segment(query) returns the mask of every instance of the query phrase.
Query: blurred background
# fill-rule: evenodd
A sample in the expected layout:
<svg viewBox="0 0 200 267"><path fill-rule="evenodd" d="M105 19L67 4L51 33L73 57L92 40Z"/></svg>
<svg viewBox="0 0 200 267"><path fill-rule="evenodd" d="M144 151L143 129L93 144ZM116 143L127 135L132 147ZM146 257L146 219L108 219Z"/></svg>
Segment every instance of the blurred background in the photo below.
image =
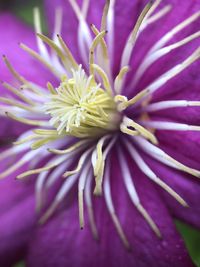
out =
<svg viewBox="0 0 200 267"><path fill-rule="evenodd" d="M33 25L33 9L36 5L37 6L41 9L41 12L43 12L43 1L41 0L0 0L0 12L10 11L12 12L26 23L30 25ZM200 231L197 230L179 221L175 221L177 228L183 237L185 241L188 250L192 258L196 265L196 266L200 267ZM45 17L43 16L44 19L43 24L43 28L44 32L48 32L45 21ZM16 265L12 267L25 267L25 266L24 262L20 262Z"/></svg>

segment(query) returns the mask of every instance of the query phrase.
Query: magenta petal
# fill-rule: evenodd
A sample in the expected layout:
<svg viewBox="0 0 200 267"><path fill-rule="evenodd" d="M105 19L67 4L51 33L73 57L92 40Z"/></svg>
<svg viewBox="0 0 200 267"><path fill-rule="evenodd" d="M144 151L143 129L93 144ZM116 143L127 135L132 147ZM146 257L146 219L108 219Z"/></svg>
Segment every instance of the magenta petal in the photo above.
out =
<svg viewBox="0 0 200 267"><path fill-rule="evenodd" d="M199 169L199 163L200 143L199 132L185 131L158 131L157 134L158 139L162 149L164 150L170 155L174 158L183 163L189 166L194 168Z"/></svg>
<svg viewBox="0 0 200 267"><path fill-rule="evenodd" d="M78 21L73 11L69 2L70 1L60 0L47 1L49 0L45 1L45 9L47 17L49 29L52 34L55 26L55 17L56 9L61 7L63 12L63 18L62 33L62 37L65 41L69 47L72 52L74 57L81 63L80 61L80 57L77 40L77 35Z"/></svg>
<svg viewBox="0 0 200 267"><path fill-rule="evenodd" d="M114 43L115 55L114 59L115 61L115 72L119 66L119 62L123 48L128 37L138 16L143 8L146 1L139 1L117 0L115 6L115 35L116 35ZM55 11L56 7L62 7L64 12L63 29L62 34L67 43L70 47L74 54L79 61L79 55L77 39L77 33L78 21L68 1L62 0L54 0L50 1L46 0L46 4L45 7L50 25L50 29L54 29L53 28L55 17ZM91 0L87 19L88 25L92 23L99 28L105 3L105 0L98 0L100 1ZM82 1L78 1L80 8Z"/></svg>
<svg viewBox="0 0 200 267"><path fill-rule="evenodd" d="M199 205L200 199L200 184L198 178L192 178L188 175L184 174L183 172L177 171L164 165L154 161L150 161L151 167L152 165L158 176L162 179L180 195L186 201L189 206L189 208L182 207L178 202L167 193L162 190L161 191L164 197L165 201L173 215L177 218L183 220L188 223L200 228L200 209Z"/></svg>
<svg viewBox="0 0 200 267"><path fill-rule="evenodd" d="M9 266L24 257L27 245L34 227L36 221L36 217L34 205L35 205L34 194L34 189L33 184L29 181L30 182L19 181L15 180L16 175L24 170L21 169L8 177L0 181L0 234L1 238L0 247L0 265L5 267ZM3 164L1 164L1 173L3 169ZM5 164L4 166L8 166L8 160Z"/></svg>
<svg viewBox="0 0 200 267"><path fill-rule="evenodd" d="M0 234L1 238L0 247L0 266L9 267L18 261L23 259L25 255L28 243L30 241L31 237L36 221L34 206L34 199L32 194L28 197L19 202L11 208L6 211L3 215L0 212Z"/></svg>
<svg viewBox="0 0 200 267"><path fill-rule="evenodd" d="M37 83L37 84L46 86L47 81L52 81L52 74L48 73L45 68L41 66L41 63L36 62L34 59L19 47L19 42L22 42L34 49L37 50L34 32L34 30L26 25L13 15L9 13L0 13L0 30L1 34L0 51L0 58L2 55L6 55L12 64L20 74L24 75L26 79ZM24 132L27 127L19 123L3 117L1 120L0 141L5 142L9 141L11 137L15 137L19 135L19 133ZM8 70L2 58L0 60L0 80L6 82L10 83L12 85L16 85L16 82L13 77ZM0 86L1 96L9 94L8 90L6 90L1 84Z"/></svg>
<svg viewBox="0 0 200 267"><path fill-rule="evenodd" d="M131 244L132 251L128 252L121 243L105 206L103 198L96 200L95 209L97 223L100 237L100 241L96 242L93 238L90 230L88 220L86 215L86 225L85 229L81 231L78 224L78 215L77 206L73 205L53 218L45 225L38 230L30 247L28 258L28 267L56 266L60 267L65 266L75 267L84 266L96 267L100 266L121 267L125 266L130 267L144 267L148 266L165 267L173 266L176 267L188 267L193 266L188 256L182 240L176 230L172 220L166 208L154 187L151 184L141 173L135 166L134 169L134 177L136 177L136 184L143 204L155 221L163 236L162 241L153 233L143 218L138 213L130 202L124 188L121 175L118 169L118 162L113 162L114 169L112 178L114 195L113 196L119 217L125 232Z"/></svg>
<svg viewBox="0 0 200 267"><path fill-rule="evenodd" d="M29 54L24 51L19 47L19 43L23 43L33 49L37 51L36 38L35 39L34 29L28 26L13 15L9 13L0 13L0 20L1 40L4 40L0 44L0 55L6 55L11 63L15 67L17 71L23 75L29 80L37 83L37 84L46 86L46 82L50 79L52 79L52 74L47 72L45 68L41 66L42 64L33 59ZM1 76L1 80L12 83L14 82L13 76L11 76L4 63L3 60L0 60ZM4 92L6 90L1 88Z"/></svg>

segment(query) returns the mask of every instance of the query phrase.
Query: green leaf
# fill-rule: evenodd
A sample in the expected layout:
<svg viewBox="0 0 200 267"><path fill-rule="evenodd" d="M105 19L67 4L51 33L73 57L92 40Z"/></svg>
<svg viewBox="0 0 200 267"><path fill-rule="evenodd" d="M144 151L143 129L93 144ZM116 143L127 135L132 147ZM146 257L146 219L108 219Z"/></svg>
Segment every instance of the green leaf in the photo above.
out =
<svg viewBox="0 0 200 267"><path fill-rule="evenodd" d="M34 7L38 7L40 10L42 15L43 13L44 15L43 8L43 1L39 0L31 0L24 2L23 3L23 4L19 2L20 3L16 2L16 3L12 8L15 14L27 23L27 24L32 25L34 24L33 17L33 11ZM45 16L41 15L42 28L44 33L45 33L47 28L46 25Z"/></svg>
<svg viewBox="0 0 200 267"><path fill-rule="evenodd" d="M199 267L200 267L200 231L199 231L194 228L183 223L179 221L176 221L176 225L184 240L187 248L191 257L196 265Z"/></svg>
<svg viewBox="0 0 200 267"><path fill-rule="evenodd" d="M21 261L23 262L20 262L17 264L12 267L25 267L25 262Z"/></svg>

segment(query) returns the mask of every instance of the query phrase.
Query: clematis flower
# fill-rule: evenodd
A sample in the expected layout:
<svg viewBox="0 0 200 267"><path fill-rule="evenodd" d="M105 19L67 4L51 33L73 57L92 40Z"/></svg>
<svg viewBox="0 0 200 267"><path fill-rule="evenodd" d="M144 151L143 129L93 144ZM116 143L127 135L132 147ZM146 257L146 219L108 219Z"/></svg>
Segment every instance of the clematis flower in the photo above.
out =
<svg viewBox="0 0 200 267"><path fill-rule="evenodd" d="M25 130L20 128L21 133L14 146L1 153L0 158L2 162L9 160L16 156L16 162L1 172L0 178L17 176L19 180L31 175L35 182L36 194L36 207L43 225L37 228L33 239L29 244L27 256L28 266L146 266L193 266L182 241L173 224L173 216L199 227L199 180L200 176L198 155L199 151L199 113L198 60L200 56L198 22L200 15L199 4L186 1L180 7L180 1L151 1L143 5L136 1L84 1L80 4L73 0L47 2L46 7L51 29L54 29L50 38L42 34L38 9L34 12L38 51L26 44L20 43L22 49L49 70L49 74L37 64L20 64L21 57L14 65L5 55L3 58L13 78L12 82L3 82L4 87L11 92L10 96L5 95L0 98L2 114L16 121L30 126ZM21 74L17 69L17 64L29 74L36 71L32 79ZM51 20L56 9L54 28ZM42 83L46 80L47 88Z"/></svg>

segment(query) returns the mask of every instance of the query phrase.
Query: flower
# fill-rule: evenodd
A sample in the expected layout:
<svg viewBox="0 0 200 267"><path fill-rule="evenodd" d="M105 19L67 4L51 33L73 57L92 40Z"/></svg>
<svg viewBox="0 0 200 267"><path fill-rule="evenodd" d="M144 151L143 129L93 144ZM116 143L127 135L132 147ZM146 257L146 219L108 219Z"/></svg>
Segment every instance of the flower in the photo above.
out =
<svg viewBox="0 0 200 267"><path fill-rule="evenodd" d="M195 86L198 82L196 71L191 72L200 56L198 41L200 33L195 31L183 35L177 40L173 38L195 23L200 16L200 12L188 12L186 17L180 16L173 27L171 23L174 14L172 10L174 2L160 4L159 0L147 3L138 18L135 24L125 16L125 23L120 22L123 16L117 16L118 8L127 15L132 13L136 2L122 6L120 1L106 1L103 11L97 8L99 3L84 1L82 8L73 0L68 1L77 18L78 28L73 24L74 16L70 20L71 30L78 34L78 42L74 41L74 34L70 35L69 48L63 39L61 13L61 8L57 10L52 40L41 33L38 9L35 9L35 24L39 53L21 42L20 47L48 68L58 80L46 79L48 91L36 80L44 77L41 70L32 82L15 69L6 56L2 57L18 85L3 82L4 87L13 93L13 97L1 97L1 107L9 118L33 126L19 136L15 146L1 153L1 160L9 159L13 154L17 154L17 161L0 174L1 179L22 168L19 179L33 174L36 180L37 210L43 213L39 221L45 225L38 230L34 242L30 244L29 259L29 266L60 266L71 265L102 266L106 264L113 266L146 266L150 264L154 266L192 266L183 244L173 225L167 206L173 214L198 226L198 211L193 194L197 195L200 175L196 143L188 145L187 140L199 140L198 112L200 103L197 97L182 86ZM165 34L160 33L153 37L147 33L161 21L166 23ZM54 216L59 206L63 204L65 197L69 204ZM78 213L75 194L71 194L77 183L78 189ZM50 206L45 203L48 193L54 194ZM183 10L196 7L187 0ZM95 195L103 195L100 199L92 198L92 189ZM46 7L51 12L56 1ZM77 220L79 214L79 222L82 233L78 232ZM87 13L93 24L89 25L87 21ZM32 65L26 65L28 70L34 68ZM69 17L71 11L66 6ZM68 214L68 222L63 218ZM194 77L186 79L192 73ZM91 225L91 233L87 228Z"/></svg>

